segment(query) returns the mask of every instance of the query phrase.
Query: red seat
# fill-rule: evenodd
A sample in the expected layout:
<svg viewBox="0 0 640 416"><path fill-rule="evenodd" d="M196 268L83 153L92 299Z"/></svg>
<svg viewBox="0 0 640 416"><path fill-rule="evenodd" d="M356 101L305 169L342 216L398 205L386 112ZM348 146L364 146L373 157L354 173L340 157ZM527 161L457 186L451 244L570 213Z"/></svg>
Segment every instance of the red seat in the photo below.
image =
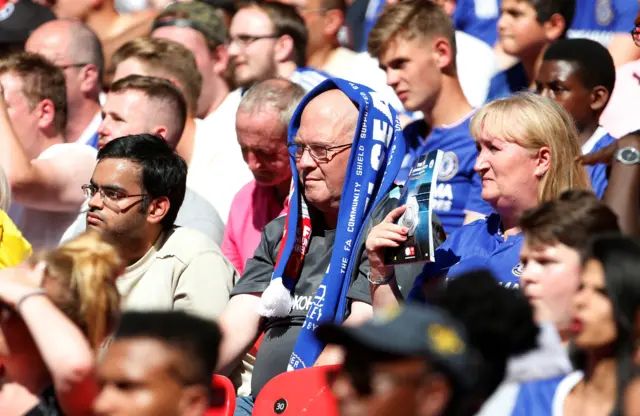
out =
<svg viewBox="0 0 640 416"><path fill-rule="evenodd" d="M282 416L297 416L301 415L310 416L339 416L336 399L331 392L326 376L327 371L334 371L340 367L335 365L314 367L283 373L274 378L263 387L256 400L253 411L254 416L267 416L271 415Z"/></svg>
<svg viewBox="0 0 640 416"><path fill-rule="evenodd" d="M232 416L234 413L236 401L236 393L232 382L227 377L220 375L214 375L212 381L212 399L211 406L204 415L207 416Z"/></svg>

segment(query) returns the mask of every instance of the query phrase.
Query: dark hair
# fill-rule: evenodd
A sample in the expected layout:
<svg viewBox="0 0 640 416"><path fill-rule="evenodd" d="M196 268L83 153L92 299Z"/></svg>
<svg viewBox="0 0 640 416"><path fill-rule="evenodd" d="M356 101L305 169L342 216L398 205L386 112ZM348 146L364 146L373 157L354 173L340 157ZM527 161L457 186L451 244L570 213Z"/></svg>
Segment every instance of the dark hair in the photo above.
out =
<svg viewBox="0 0 640 416"><path fill-rule="evenodd" d="M166 140L170 145L175 147L179 141L183 132L185 123L187 118L187 103L183 94L171 81L162 78L137 75L129 75L111 84L109 93L119 93L131 90L141 91L151 101L167 105L169 110L168 114L158 114L165 118L165 123L167 118L171 118L175 125L175 128L168 131Z"/></svg>
<svg viewBox="0 0 640 416"><path fill-rule="evenodd" d="M576 0L525 0L535 9L537 16L537 21L541 24L545 23L550 20L554 14L558 14L565 20L565 29L562 38L566 37L566 35L573 22L576 6Z"/></svg>
<svg viewBox="0 0 640 416"><path fill-rule="evenodd" d="M587 249L589 238L595 235L609 232L613 233L620 231L616 214L603 202L598 199L592 192L584 190L568 190L561 194L558 199L545 202L534 208L528 210L520 217L519 224L526 238L533 244L546 244L561 243L578 251L583 255Z"/></svg>
<svg viewBox="0 0 640 416"><path fill-rule="evenodd" d="M57 133L64 133L67 121L67 110L66 87L63 71L38 54L20 52L0 59L0 74L13 73L22 80L22 92L26 99L29 109L33 110L39 103L46 99L51 100L54 106L54 116L53 123Z"/></svg>
<svg viewBox="0 0 640 416"><path fill-rule="evenodd" d="M640 266L640 245L637 240L617 234L606 234L596 237L591 241L586 254L583 258L584 265L590 260L596 260L603 266L604 270L606 291L613 307L613 312L617 330L617 339L614 347L617 366L617 378L618 402L613 414L620 415L624 390L633 373L633 358L635 329L635 324L640 308L640 281L637 277ZM579 369L584 362L584 352L579 350L575 356Z"/></svg>
<svg viewBox="0 0 640 416"><path fill-rule="evenodd" d="M183 158L173 151L161 137L149 134L139 134L120 137L106 144L98 153L98 161L106 159L127 159L138 163L142 169L141 187L144 193L148 193L152 198L167 197L170 203L170 208L160 223L165 230L172 228L185 196L186 188L187 165Z"/></svg>
<svg viewBox="0 0 640 416"><path fill-rule="evenodd" d="M306 60L306 51L308 39L308 31L305 23L303 19L297 11L295 7L290 5L272 1L252 0L245 0L238 3L238 11L245 8L254 7L258 8L268 15L269 19L274 27L275 35L280 36L288 35L293 39L294 47L294 55L293 59L297 66L301 67L305 66Z"/></svg>
<svg viewBox="0 0 640 416"><path fill-rule="evenodd" d="M616 76L616 68L612 57L608 50L598 42L588 39L560 39L549 46L544 55L544 61L568 61L575 65L577 69L576 73L586 88L591 89L597 86L602 86L606 88L611 95L614 87Z"/></svg>
<svg viewBox="0 0 640 416"><path fill-rule="evenodd" d="M485 270L480 270L462 275L450 281L443 287L428 296L427 302L446 311L465 327L470 345L481 355L482 363L479 367L477 388L473 395L481 403L493 393L504 378L506 370L507 360L511 357L522 354L537 347L537 338L539 329L534 320L533 309L525 297L517 291L507 289L499 285L491 273Z"/></svg>
<svg viewBox="0 0 640 416"><path fill-rule="evenodd" d="M200 384L209 388L217 363L219 346L221 341L221 331L216 323L187 313L183 311L132 311L123 313L119 325L114 334L114 342L125 339L138 338L150 338L163 343L179 352L182 359L180 365L175 368L180 374L185 382L189 384Z"/></svg>

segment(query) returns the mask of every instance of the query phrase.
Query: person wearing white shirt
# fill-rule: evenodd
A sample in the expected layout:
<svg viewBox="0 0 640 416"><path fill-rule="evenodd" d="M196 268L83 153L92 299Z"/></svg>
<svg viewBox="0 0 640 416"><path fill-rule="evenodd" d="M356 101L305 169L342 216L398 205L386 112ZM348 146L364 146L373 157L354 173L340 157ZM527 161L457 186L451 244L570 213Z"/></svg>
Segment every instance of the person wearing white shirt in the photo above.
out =
<svg viewBox="0 0 640 416"><path fill-rule="evenodd" d="M67 113L65 83L62 71L37 54L21 53L8 56L0 60L0 147L0 164L7 174L12 189L12 203L9 214L26 239L37 249L57 244L64 231L73 221L84 199L80 186L90 177L95 164L95 150L86 145L75 143L66 143L64 135Z"/></svg>
<svg viewBox="0 0 640 416"><path fill-rule="evenodd" d="M62 70L65 77L68 109L67 122L65 136L68 141L90 145L95 148L97 144L97 129L101 121L99 96L102 89L102 77L104 69L104 57L101 43L95 33L85 24L76 20L58 19L46 23L36 29L30 36L25 45L25 51L40 54Z"/></svg>

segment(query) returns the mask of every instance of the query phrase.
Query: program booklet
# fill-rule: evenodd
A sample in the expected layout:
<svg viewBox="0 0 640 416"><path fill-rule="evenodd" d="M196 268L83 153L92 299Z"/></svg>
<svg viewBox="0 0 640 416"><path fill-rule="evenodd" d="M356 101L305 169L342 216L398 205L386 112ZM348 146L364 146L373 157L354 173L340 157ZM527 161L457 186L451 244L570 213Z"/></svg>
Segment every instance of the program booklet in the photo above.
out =
<svg viewBox="0 0 640 416"><path fill-rule="evenodd" d="M443 152L438 150L421 156L415 161L408 178L401 192L398 206L406 205L406 210L396 223L409 229L407 240L396 248L388 248L385 253L385 263L389 265L419 262L434 262L434 231L432 225L432 212L430 208L433 204L436 190L438 173L442 162Z"/></svg>

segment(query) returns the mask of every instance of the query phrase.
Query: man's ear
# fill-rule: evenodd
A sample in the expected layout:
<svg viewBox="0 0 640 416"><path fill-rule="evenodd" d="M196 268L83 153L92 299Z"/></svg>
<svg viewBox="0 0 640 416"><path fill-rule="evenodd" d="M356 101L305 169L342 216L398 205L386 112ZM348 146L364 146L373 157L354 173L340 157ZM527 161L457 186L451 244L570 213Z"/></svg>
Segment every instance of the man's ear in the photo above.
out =
<svg viewBox="0 0 640 416"><path fill-rule="evenodd" d="M210 52L213 56L215 60L213 67L214 72L219 76L224 76L225 72L226 72L229 65L229 57L227 47L226 45L218 45L215 50Z"/></svg>
<svg viewBox="0 0 640 416"><path fill-rule="evenodd" d="M558 13L554 13L549 20L543 23L543 29L546 37L549 42L553 42L561 38L565 32L567 25L565 18Z"/></svg>
<svg viewBox="0 0 640 416"><path fill-rule="evenodd" d="M344 23L344 14L341 10L335 9L331 9L324 12L325 22L323 30L325 36L329 38L335 38Z"/></svg>
<svg viewBox="0 0 640 416"><path fill-rule="evenodd" d="M153 130L152 128L151 134L157 135L158 136L162 138L166 141L167 140L168 128L163 125L159 125L161 126L156 126Z"/></svg>
<svg viewBox="0 0 640 416"><path fill-rule="evenodd" d="M433 51L435 55L436 61L438 64L439 68L443 69L449 67L455 60L452 46L449 41L442 37L433 39Z"/></svg>
<svg viewBox="0 0 640 416"><path fill-rule="evenodd" d="M295 51L295 47L293 38L289 35L284 35L277 39L275 47L275 52L274 56L277 63L282 63L294 59Z"/></svg>
<svg viewBox="0 0 640 416"><path fill-rule="evenodd" d="M80 88L83 93L88 93L92 91L96 91L99 92L101 83L100 75L97 66L93 64L89 64L82 69L81 73Z"/></svg>
<svg viewBox="0 0 640 416"><path fill-rule="evenodd" d="M423 382L417 392L417 415L434 415L446 413L445 410L451 398L452 394L451 388L448 381L442 375L436 375L428 378Z"/></svg>
<svg viewBox="0 0 640 416"><path fill-rule="evenodd" d="M179 414L186 416L200 416L204 414L209 406L209 401L208 390L203 386L194 385L183 388L181 394L178 406L179 406Z"/></svg>
<svg viewBox="0 0 640 416"><path fill-rule="evenodd" d="M55 120L55 115L56 111L54 103L51 99L45 99L38 103L34 111L37 111L38 119L37 123L40 130L50 129L54 126Z"/></svg>
<svg viewBox="0 0 640 416"><path fill-rule="evenodd" d="M603 111L607 104L609 100L610 96L610 92L603 86L597 86L592 89L591 95L591 99L590 108L594 111Z"/></svg>
<svg viewBox="0 0 640 416"><path fill-rule="evenodd" d="M152 199L147 209L147 222L154 224L159 224L167 214L170 208L170 202L166 195L158 198Z"/></svg>

